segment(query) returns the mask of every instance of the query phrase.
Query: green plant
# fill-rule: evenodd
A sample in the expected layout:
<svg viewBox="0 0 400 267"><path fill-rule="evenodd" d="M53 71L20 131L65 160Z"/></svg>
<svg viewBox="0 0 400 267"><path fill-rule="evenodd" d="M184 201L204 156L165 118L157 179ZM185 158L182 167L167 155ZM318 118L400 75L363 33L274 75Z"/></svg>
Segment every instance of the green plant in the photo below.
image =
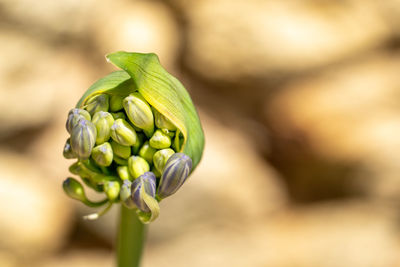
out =
<svg viewBox="0 0 400 267"><path fill-rule="evenodd" d="M69 167L70 172L80 177L85 185L105 195L104 200L96 202L87 199L82 183L73 178L67 178L63 184L64 191L71 197L91 207L106 206L101 211L84 217L88 219L96 219L109 210L112 205L120 203L121 208L118 238L118 266L139 266L144 238L144 225L154 221L160 213L159 202L176 192L183 184L196 167L201 159L204 146L204 137L199 118L188 93L179 81L162 68L155 54L116 52L106 56L107 60L121 69L108 75L94 83L84 94L75 107L69 112L66 127L70 135L64 147L64 158L78 160Z"/></svg>

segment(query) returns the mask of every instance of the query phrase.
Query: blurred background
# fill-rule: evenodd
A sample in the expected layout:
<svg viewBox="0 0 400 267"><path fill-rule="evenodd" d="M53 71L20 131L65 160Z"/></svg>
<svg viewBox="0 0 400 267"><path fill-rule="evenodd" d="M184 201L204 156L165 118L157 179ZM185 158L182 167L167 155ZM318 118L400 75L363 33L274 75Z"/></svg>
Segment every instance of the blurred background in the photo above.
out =
<svg viewBox="0 0 400 267"><path fill-rule="evenodd" d="M96 222L83 221L81 216L94 211L67 198L60 187L71 162L62 158L62 149L66 138L65 121L69 110L92 83L115 69L103 58L106 53L119 50L157 53L163 65L184 83L198 108L206 136L206 146L202 163L180 191L161 204L161 216L150 228L142 266L295 267L400 266L400 168L398 152L400 144L400 0L346 0L285 0L178 0L152 1L116 0L112 1L78 0L0 0L0 266L81 267L113 266L117 208Z"/></svg>

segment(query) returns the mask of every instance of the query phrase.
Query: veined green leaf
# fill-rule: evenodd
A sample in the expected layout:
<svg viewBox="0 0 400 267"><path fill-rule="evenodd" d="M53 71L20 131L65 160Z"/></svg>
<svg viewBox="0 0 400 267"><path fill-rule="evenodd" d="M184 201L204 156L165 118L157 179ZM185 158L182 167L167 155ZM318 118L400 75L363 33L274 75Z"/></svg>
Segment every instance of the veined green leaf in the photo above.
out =
<svg viewBox="0 0 400 267"><path fill-rule="evenodd" d="M89 88L84 94L78 102L76 106L81 108L85 105L87 100L91 97L98 94L106 94L113 95L126 96L130 93L135 91L135 85L133 81L127 72L123 71L115 71L102 78L97 81L91 86Z"/></svg>
<svg viewBox="0 0 400 267"><path fill-rule="evenodd" d="M157 55L151 53L147 54L122 52L116 52L106 56L107 60L123 70L117 71L110 74L99 80L90 87L79 101L76 107L83 107L85 103L91 96L104 93L104 94L125 96L137 90L150 105L176 125L177 129L183 136L183 142L178 152L182 152L189 156L193 162L192 172L201 159L204 146L204 136L198 115L190 97L183 85L160 65Z"/></svg>
<svg viewBox="0 0 400 267"><path fill-rule="evenodd" d="M124 70L130 75L135 86L139 92L146 100L150 104L177 126L184 138L183 144L179 152L183 152L191 158L193 162L193 170L200 160L204 146L204 135L197 112L187 91L181 83L161 66L157 55L153 54L131 53L121 51L107 55L106 58L115 65Z"/></svg>

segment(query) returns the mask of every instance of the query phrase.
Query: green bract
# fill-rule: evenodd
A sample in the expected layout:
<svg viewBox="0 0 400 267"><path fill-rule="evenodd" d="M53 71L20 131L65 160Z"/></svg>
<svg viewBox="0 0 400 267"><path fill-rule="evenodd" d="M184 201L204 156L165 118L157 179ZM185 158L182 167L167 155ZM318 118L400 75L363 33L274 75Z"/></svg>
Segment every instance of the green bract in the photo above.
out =
<svg viewBox="0 0 400 267"><path fill-rule="evenodd" d="M190 166L184 171L191 173L198 164L202 156L204 141L203 131L197 113L189 95L181 83L163 68L155 54L118 52L107 55L107 60L121 69L108 75L94 83L84 94L68 117L67 128L71 135L64 148L63 154L67 158L77 158L77 162L70 167L70 171L79 176L86 185L97 191L105 193L109 203L106 210L114 203L120 202L129 208L136 208L142 222L147 223L155 219L159 213L158 201L175 192L187 178L182 175L182 168L177 166ZM69 180L73 187L64 187L70 196L85 203L94 203L73 193L75 189L81 190L74 180ZM168 174L164 174L164 168L169 158L176 154L180 156L175 157L174 166L168 168ZM186 165L187 159L191 160L192 165ZM152 191L148 187L148 183L152 184ZM89 219L99 217L90 215ZM159 186L161 178L164 182ZM133 188L128 188L131 182ZM134 182L140 177L141 181Z"/></svg>

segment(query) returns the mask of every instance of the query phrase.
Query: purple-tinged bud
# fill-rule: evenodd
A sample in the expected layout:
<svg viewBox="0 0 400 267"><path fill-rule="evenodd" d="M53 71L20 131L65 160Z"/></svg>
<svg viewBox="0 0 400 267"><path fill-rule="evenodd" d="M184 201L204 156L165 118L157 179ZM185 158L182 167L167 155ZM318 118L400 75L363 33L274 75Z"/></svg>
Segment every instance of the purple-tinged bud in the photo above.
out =
<svg viewBox="0 0 400 267"><path fill-rule="evenodd" d="M64 146L63 152L63 156L67 159L72 159L77 157L73 151L72 152L72 148L70 142L70 138L68 138Z"/></svg>
<svg viewBox="0 0 400 267"><path fill-rule="evenodd" d="M138 209L144 212L150 212L152 207L149 207L148 203L146 203L146 195L149 197L153 198L155 197L156 189L156 179L155 175L151 172L146 172L140 176L132 182L131 190L132 194L132 199Z"/></svg>
<svg viewBox="0 0 400 267"><path fill-rule="evenodd" d="M84 119L80 119L77 124L73 128L71 134L70 142L73 152L77 155L79 159L88 159L90 156L93 148L95 144L96 136L96 127L91 122Z"/></svg>
<svg viewBox="0 0 400 267"><path fill-rule="evenodd" d="M83 118L89 121L91 120L91 117L89 113L85 110L77 108L76 108L69 110L68 117L66 123L66 128L69 134L70 132L71 134L72 129L77 123L80 118Z"/></svg>
<svg viewBox="0 0 400 267"><path fill-rule="evenodd" d="M190 173L192 166L192 160L188 156L183 153L174 153L168 160L164 168L161 178L159 186L157 192L157 196L161 199L165 198L173 194L183 185Z"/></svg>
<svg viewBox="0 0 400 267"><path fill-rule="evenodd" d="M101 111L108 111L109 107L109 96L104 94L100 94L92 97L88 100L86 106L86 110L93 116L96 112Z"/></svg>

